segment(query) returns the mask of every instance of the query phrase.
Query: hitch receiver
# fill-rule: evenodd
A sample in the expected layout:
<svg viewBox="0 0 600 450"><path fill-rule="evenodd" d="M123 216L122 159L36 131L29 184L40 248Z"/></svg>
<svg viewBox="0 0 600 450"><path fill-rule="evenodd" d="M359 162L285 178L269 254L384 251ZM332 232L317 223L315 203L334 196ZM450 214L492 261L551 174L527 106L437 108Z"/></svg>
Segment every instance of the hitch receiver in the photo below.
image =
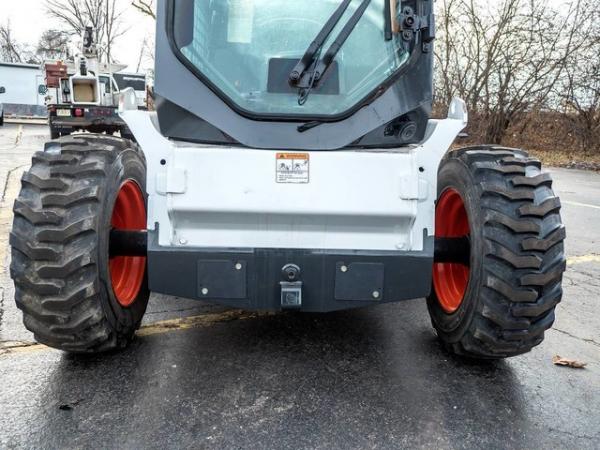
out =
<svg viewBox="0 0 600 450"><path fill-rule="evenodd" d="M301 270L299 266L295 264L286 264L282 269L282 275L285 280L280 282L281 290L281 305L282 309L302 309L302 289L303 283L299 279L301 274Z"/></svg>

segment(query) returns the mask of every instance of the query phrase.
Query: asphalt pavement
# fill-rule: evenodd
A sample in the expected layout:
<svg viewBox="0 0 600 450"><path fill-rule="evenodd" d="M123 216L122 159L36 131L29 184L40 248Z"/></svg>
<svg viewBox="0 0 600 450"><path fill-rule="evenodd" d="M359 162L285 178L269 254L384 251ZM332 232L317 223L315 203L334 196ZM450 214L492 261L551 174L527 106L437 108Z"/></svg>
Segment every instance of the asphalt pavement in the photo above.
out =
<svg viewBox="0 0 600 450"><path fill-rule="evenodd" d="M423 299L359 310L321 315L301 314L258 314L234 311L173 297L153 296L143 326L132 346L123 352L91 357L73 356L36 344L22 324L8 270L10 256L7 243L12 217L11 209L21 176L35 150L41 149L48 135L44 126L9 124L0 129L0 411L0 448L325 448L434 448L599 449L600 439L600 173L551 169L563 206L563 218L567 226L568 270L565 277L565 296L558 308L556 323L543 344L529 354L504 361L476 363L451 356L442 350L435 337ZM585 362L587 368L578 370L553 365L555 354Z"/></svg>

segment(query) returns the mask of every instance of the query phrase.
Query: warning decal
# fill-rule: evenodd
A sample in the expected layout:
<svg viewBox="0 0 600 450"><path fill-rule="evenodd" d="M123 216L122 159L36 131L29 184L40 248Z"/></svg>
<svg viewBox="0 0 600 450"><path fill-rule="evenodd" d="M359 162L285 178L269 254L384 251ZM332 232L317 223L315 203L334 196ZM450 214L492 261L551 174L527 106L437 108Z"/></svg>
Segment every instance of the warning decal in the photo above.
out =
<svg viewBox="0 0 600 450"><path fill-rule="evenodd" d="M283 183L304 184L309 183L309 174L310 158L308 153L277 153L276 158L276 183Z"/></svg>

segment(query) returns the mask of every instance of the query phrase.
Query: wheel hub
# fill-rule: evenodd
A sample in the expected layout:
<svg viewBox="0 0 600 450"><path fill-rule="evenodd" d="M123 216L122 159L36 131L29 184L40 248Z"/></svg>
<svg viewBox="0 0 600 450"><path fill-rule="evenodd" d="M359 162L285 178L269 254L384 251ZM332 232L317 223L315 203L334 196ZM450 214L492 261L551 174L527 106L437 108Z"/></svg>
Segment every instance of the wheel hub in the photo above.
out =
<svg viewBox="0 0 600 450"><path fill-rule="evenodd" d="M469 266L458 262L440 262L433 265L433 283L437 298L442 309L449 314L455 313L460 308L468 286L470 271ZM470 234L468 217L463 200L457 190L450 188L442 192L436 208L436 239L464 238Z"/></svg>
<svg viewBox="0 0 600 450"><path fill-rule="evenodd" d="M112 286L115 297L121 306L128 307L134 303L141 289L146 268L146 258L141 256L117 256L109 260L109 267ZM112 228L116 230L141 230L146 228L146 209L143 194L137 183L132 180L127 180L120 188L113 210L111 221Z"/></svg>

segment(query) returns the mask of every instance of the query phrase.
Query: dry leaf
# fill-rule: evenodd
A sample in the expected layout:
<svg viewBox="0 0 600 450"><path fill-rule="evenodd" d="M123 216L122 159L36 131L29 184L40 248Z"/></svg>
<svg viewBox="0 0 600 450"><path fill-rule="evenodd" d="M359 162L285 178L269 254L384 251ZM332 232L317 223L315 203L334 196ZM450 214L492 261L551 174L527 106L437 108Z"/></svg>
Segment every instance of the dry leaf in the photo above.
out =
<svg viewBox="0 0 600 450"><path fill-rule="evenodd" d="M561 366L578 369L582 369L586 367L587 364L579 361L570 359L564 358L558 355L557 355L553 357L553 363L556 365Z"/></svg>

